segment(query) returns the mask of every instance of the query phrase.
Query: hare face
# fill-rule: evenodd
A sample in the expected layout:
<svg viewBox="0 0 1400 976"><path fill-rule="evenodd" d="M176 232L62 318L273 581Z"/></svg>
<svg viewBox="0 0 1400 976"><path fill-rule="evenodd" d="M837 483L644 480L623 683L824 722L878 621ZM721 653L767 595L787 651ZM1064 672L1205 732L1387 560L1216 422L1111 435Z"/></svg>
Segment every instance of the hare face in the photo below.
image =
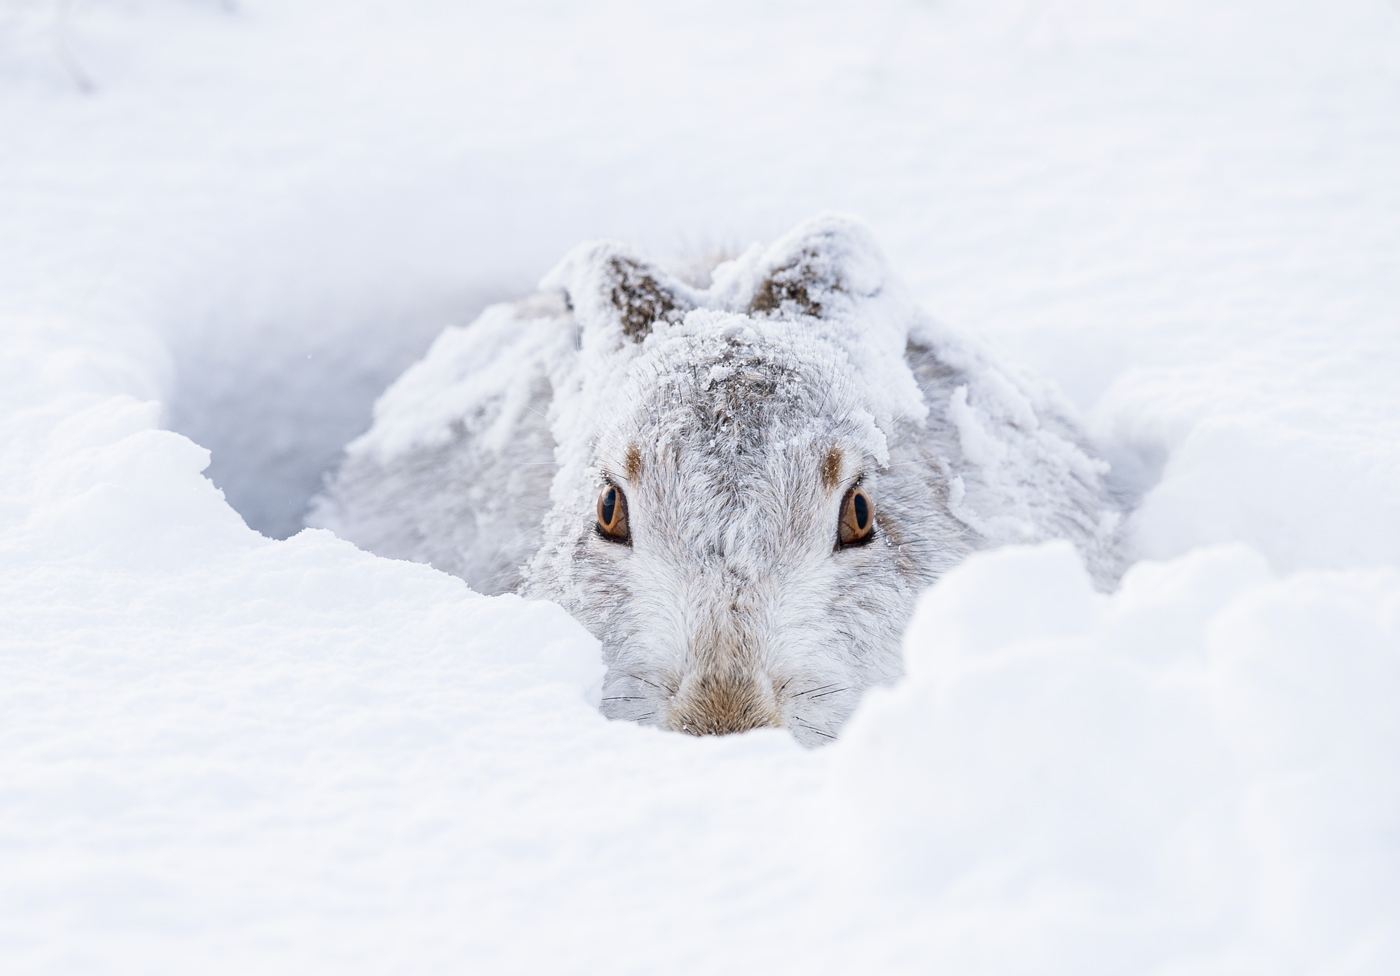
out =
<svg viewBox="0 0 1400 976"><path fill-rule="evenodd" d="M557 596L601 638L609 668L602 704L606 714L693 734L722 734L766 726L784 727L810 745L833 738L865 687L899 674L898 641L922 577L906 527L911 488L875 456L883 444L844 378L851 372L840 350L792 327L735 317L658 332L625 381L600 406L600 432L590 468L591 484L575 506L567 586Z"/></svg>
<svg viewBox="0 0 1400 976"><path fill-rule="evenodd" d="M808 745L832 740L866 688L900 674L899 638L919 589L972 548L969 533L947 510L946 490L924 429L929 408L905 357L911 309L862 227L831 217L717 270L709 289L696 290L613 245L586 246L569 257L544 284L565 291L578 329L577 358L556 382L549 422L560 451L542 545L526 572L525 593L558 601L601 640L608 671L602 700L605 714L701 736L780 726Z"/></svg>

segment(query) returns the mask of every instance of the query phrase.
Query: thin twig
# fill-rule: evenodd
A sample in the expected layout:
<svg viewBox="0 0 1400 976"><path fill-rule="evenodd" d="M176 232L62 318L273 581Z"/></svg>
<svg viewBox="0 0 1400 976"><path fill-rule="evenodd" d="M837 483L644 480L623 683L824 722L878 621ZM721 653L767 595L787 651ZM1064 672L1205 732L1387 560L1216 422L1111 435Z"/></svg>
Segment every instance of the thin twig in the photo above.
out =
<svg viewBox="0 0 1400 976"><path fill-rule="evenodd" d="M53 49L56 57L68 72L79 90L85 94L93 94L96 90L95 83L74 54L68 42L68 11L71 0L57 0L56 12L51 34Z"/></svg>

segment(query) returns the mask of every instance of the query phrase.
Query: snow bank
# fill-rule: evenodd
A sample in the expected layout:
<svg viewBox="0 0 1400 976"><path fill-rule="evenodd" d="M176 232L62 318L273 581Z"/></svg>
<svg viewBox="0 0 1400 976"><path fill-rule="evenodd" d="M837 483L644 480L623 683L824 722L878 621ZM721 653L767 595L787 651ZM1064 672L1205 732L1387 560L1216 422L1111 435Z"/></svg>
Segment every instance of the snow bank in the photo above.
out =
<svg viewBox="0 0 1400 976"><path fill-rule="evenodd" d="M316 530L276 543L245 528L200 473L208 452L153 425L157 411L130 394L153 386L150 341L112 342L59 324L8 321L4 373L12 380L4 486L3 821L7 847L0 946L14 970L147 972L481 967L509 972L793 966L808 971L922 971L932 959L953 972L1387 972L1398 956L1400 785L1390 773L1400 749L1400 572L1273 574L1258 553L1236 546L1134 567L1113 597L1098 595L1067 543L980 554L926 595L907 638L908 681L869 698L837 746L808 755L779 732L704 742L604 721L596 712L597 645L554 606L472 595L458 580L417 565L374 558Z"/></svg>
<svg viewBox="0 0 1400 976"><path fill-rule="evenodd" d="M1400 684L1400 574L1393 570L1273 578L1260 555L1243 547L1204 549L1171 563L1140 563L1111 598L1097 594L1067 543L979 554L925 596L905 638L909 678L895 690L873 692L846 730L826 796L849 843L846 862L872 891L919 914L939 955L958 970L1036 973L1385 971L1400 949L1400 852L1389 838L1400 815L1400 785L1391 773L1400 738L1394 707Z"/></svg>

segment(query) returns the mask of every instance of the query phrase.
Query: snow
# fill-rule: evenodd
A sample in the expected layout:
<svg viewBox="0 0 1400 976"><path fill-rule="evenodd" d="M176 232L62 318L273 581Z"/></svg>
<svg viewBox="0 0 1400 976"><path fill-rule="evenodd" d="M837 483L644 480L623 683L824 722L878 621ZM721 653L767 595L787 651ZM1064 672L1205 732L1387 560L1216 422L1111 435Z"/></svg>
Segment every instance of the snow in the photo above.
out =
<svg viewBox="0 0 1400 976"><path fill-rule="evenodd" d="M848 727L827 788L839 831L855 839L846 860L872 891L923 908L928 942L970 968L1025 972L1240 971L1252 972L1383 971L1396 958L1400 855L1391 839L1400 804L1393 768L1400 732L1393 705L1400 669L1397 647L1400 576L1394 569L1340 575L1311 572L1276 581L1259 553L1242 546L1202 549L1171 563L1140 563L1111 598L1096 594L1068 543L980 554L925 596L905 642L910 678L895 689L873 691Z"/></svg>
<svg viewBox="0 0 1400 976"><path fill-rule="evenodd" d="M1383 2L729 4L192 3L115 2L15 6L0 27L0 446L0 958L12 972L484 971L507 972L1393 973L1400 962L1400 719L1400 391L1400 239L1400 15ZM612 237L659 255L767 241L824 209L860 214L925 309L1057 384L1142 505L1131 526L1143 557L1113 595L1097 594L1068 548L1055 544L980 554L927 593L906 639L909 679L868 697L838 744L808 752L777 731L698 741L600 718L596 643L554 606L473 594L454 577L360 552L322 530L291 533L341 447L368 427L372 402L443 330L531 286L578 242ZM51 26L63 15L67 51L94 89L85 95L54 53Z"/></svg>

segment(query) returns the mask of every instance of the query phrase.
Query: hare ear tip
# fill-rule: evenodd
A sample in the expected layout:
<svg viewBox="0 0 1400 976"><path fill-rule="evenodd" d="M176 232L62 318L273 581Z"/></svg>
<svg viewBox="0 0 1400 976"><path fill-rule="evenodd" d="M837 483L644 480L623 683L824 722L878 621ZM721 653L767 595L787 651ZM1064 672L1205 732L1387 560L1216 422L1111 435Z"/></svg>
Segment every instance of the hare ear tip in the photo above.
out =
<svg viewBox="0 0 1400 976"><path fill-rule="evenodd" d="M577 306L582 328L620 328L624 337L638 344L650 334L657 320L674 321L696 304L693 292L658 266L640 256L631 248L613 241L591 241L576 246L543 281L542 288L565 293L572 307Z"/></svg>
<svg viewBox="0 0 1400 976"><path fill-rule="evenodd" d="M838 211L826 211L816 215L794 228L794 236L805 238L823 238L827 239L840 238L852 239L873 243L876 238L871 227L862 217L851 213Z"/></svg>

